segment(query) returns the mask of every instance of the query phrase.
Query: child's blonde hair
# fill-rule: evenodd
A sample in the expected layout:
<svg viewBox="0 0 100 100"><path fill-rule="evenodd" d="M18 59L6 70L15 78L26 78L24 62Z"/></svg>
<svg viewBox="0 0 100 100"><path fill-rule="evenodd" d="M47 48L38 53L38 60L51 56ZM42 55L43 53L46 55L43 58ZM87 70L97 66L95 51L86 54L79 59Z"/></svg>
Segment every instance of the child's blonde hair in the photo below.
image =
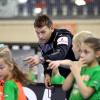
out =
<svg viewBox="0 0 100 100"><path fill-rule="evenodd" d="M82 42L86 39L90 37L94 37L95 36L91 33L93 32L87 31L82 31L78 32L78 33L74 35L73 40L74 43L82 44L80 43Z"/></svg>
<svg viewBox="0 0 100 100"><path fill-rule="evenodd" d="M5 63L7 63L10 67L12 63L13 67L12 72L13 78L14 80L19 81L24 85L28 83L30 81L26 78L28 77L25 75L20 71L18 66L14 60L12 56L12 54L10 50L7 46L3 47L0 47L0 58L4 59Z"/></svg>

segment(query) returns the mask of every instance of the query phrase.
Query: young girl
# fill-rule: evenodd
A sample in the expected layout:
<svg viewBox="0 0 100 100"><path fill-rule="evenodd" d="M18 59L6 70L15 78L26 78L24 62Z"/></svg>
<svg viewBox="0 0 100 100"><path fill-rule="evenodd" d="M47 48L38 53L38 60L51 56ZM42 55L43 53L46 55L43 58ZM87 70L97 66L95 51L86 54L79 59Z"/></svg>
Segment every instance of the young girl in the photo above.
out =
<svg viewBox="0 0 100 100"><path fill-rule="evenodd" d="M0 82L1 80L0 85L0 89L1 87L0 92L0 100L27 100L25 94L24 96L24 92L22 86L26 84L28 82L29 82L25 75L19 70L16 63L15 62L9 49L5 46L6 47L2 47L2 49L0 46Z"/></svg>
<svg viewBox="0 0 100 100"><path fill-rule="evenodd" d="M97 58L100 57L100 55L97 54L100 54L100 39L94 38L89 38L87 39L82 43L81 48L80 59L81 59L85 62L85 66L77 66L77 64L73 64L70 68L71 72L67 78L66 78L64 83L63 86L63 90L67 91L68 90L73 86L72 92L71 92L69 100L85 100L83 99L90 100L99 100L100 98L100 66L98 62Z"/></svg>

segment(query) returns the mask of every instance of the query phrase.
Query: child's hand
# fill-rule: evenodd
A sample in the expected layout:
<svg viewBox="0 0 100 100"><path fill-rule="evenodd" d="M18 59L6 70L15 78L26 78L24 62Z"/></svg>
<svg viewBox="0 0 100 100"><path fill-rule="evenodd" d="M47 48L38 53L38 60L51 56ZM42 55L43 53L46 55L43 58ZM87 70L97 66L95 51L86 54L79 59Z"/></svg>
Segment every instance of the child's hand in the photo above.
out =
<svg viewBox="0 0 100 100"><path fill-rule="evenodd" d="M80 58L78 62L79 63L79 67L85 67L87 65L85 60L82 58Z"/></svg>
<svg viewBox="0 0 100 100"><path fill-rule="evenodd" d="M51 78L47 73L44 78L44 81L45 87L49 89L52 88L51 82Z"/></svg>
<svg viewBox="0 0 100 100"><path fill-rule="evenodd" d="M75 78L76 77L79 75L80 75L81 68L80 63L79 61L74 61L71 67L70 68L71 71Z"/></svg>
<svg viewBox="0 0 100 100"><path fill-rule="evenodd" d="M86 66L86 61L85 60L81 58L81 59L78 60L80 61L74 61L71 66L70 69L75 77L78 75L80 75L81 68L85 66Z"/></svg>
<svg viewBox="0 0 100 100"><path fill-rule="evenodd" d="M48 67L49 65L48 69L54 69L60 66L60 61L55 61L47 60L45 61L50 63L49 64Z"/></svg>

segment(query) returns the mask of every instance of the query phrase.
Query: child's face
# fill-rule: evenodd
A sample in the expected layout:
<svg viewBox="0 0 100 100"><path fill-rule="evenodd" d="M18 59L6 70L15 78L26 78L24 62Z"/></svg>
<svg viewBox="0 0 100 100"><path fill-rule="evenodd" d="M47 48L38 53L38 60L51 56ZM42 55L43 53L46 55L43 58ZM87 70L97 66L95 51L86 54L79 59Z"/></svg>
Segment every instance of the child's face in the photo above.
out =
<svg viewBox="0 0 100 100"><path fill-rule="evenodd" d="M0 60L0 80L4 80L8 79L11 73L9 67L1 57Z"/></svg>
<svg viewBox="0 0 100 100"><path fill-rule="evenodd" d="M79 59L80 57L80 48L79 44L74 42L73 45L73 47L72 48L76 59Z"/></svg>
<svg viewBox="0 0 100 100"><path fill-rule="evenodd" d="M85 62L86 64L91 65L96 59L96 54L94 50L86 44L84 43L82 43L81 48L80 58L82 58Z"/></svg>

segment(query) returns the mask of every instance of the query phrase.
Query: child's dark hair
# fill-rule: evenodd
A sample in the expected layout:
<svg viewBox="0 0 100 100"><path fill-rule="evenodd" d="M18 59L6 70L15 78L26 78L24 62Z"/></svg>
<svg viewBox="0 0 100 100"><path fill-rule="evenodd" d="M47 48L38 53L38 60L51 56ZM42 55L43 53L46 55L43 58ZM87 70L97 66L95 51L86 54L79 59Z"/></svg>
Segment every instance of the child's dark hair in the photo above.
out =
<svg viewBox="0 0 100 100"><path fill-rule="evenodd" d="M21 71L20 71L18 66L15 62L12 56L11 51L7 48L6 50L6 48L0 52L0 58L4 59L4 60L6 63L7 64L10 66L12 65L13 66L12 71L12 78L15 80L20 82L24 85L26 85L30 82L32 81L28 80L27 76Z"/></svg>
<svg viewBox="0 0 100 100"><path fill-rule="evenodd" d="M89 45L93 50L94 48L94 51L99 51L100 53L100 38L92 37L88 38L83 42ZM99 58L97 58L100 65L100 56L97 57Z"/></svg>
<svg viewBox="0 0 100 100"><path fill-rule="evenodd" d="M96 51L100 51L100 39L95 37L89 37L91 38L87 38L84 42L84 43L89 44L91 48L92 48Z"/></svg>
<svg viewBox="0 0 100 100"><path fill-rule="evenodd" d="M38 15L40 16L36 16L38 17L36 18L34 23L34 27L39 27L40 28L44 26L51 27L52 23L53 24L50 18L46 15Z"/></svg>

